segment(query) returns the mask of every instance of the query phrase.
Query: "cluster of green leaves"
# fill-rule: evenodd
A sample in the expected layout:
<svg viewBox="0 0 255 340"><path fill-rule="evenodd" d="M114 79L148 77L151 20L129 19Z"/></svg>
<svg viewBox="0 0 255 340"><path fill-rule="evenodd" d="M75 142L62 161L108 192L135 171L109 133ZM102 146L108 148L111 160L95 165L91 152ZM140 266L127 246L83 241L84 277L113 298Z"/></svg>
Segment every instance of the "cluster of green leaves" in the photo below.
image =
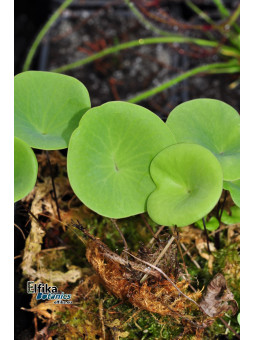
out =
<svg viewBox="0 0 255 340"><path fill-rule="evenodd" d="M176 107L170 114L166 123L149 110L137 105L119 101L107 103L98 107L90 108L89 94L84 85L74 78L67 76L48 72L28 71L15 76L15 136L21 139L31 147L47 150L68 148L67 169L71 186L79 199L92 210L103 216L113 218L123 218L146 212L157 224L183 226L196 222L209 213L218 201L222 192L223 186L230 191L234 201L238 204L238 188L240 175L239 164L240 160L239 147L239 115L231 106L217 100L207 99L199 99L186 102ZM31 172L24 170L22 161L17 168L15 159L15 173L26 182L20 198L31 190Z"/></svg>

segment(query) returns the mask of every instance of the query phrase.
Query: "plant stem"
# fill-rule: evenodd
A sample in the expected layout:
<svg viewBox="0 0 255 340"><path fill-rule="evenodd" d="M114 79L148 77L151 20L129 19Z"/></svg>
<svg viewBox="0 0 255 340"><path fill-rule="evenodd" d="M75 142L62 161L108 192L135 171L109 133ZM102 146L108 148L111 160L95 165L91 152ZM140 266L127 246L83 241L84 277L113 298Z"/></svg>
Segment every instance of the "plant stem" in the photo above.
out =
<svg viewBox="0 0 255 340"><path fill-rule="evenodd" d="M180 240L178 228L177 226L174 227L176 234L177 235L175 240L179 250L179 252L181 256L184 268L184 270L187 276L188 279L190 276L188 272L187 268L183 254L180 244L179 238Z"/></svg>
<svg viewBox="0 0 255 340"><path fill-rule="evenodd" d="M224 18L225 18L229 16L230 14L228 10L223 3L222 0L213 0L214 3L218 9L223 19Z"/></svg>
<svg viewBox="0 0 255 340"><path fill-rule="evenodd" d="M219 204L219 208L217 214L217 218L219 222L220 225L221 221L221 220L224 209L225 204L227 195L227 191L225 189L224 194L224 196L222 205L220 206ZM215 233L215 245L216 249L220 249L220 233L219 231L216 235Z"/></svg>
<svg viewBox="0 0 255 340"><path fill-rule="evenodd" d="M186 2L186 3L196 14L209 24L213 26L215 26L215 24L213 20L203 11L192 2L188 0Z"/></svg>
<svg viewBox="0 0 255 340"><path fill-rule="evenodd" d="M224 190L224 196L223 201L219 215L219 219L218 217L219 223L221 223L221 220L225 205L227 196L227 190Z"/></svg>
<svg viewBox="0 0 255 340"><path fill-rule="evenodd" d="M222 317L219 317L219 318L224 325L234 334L235 334L235 335L239 340L240 338L239 334L237 334L237 332L229 325L228 324Z"/></svg>
<svg viewBox="0 0 255 340"><path fill-rule="evenodd" d="M155 44L164 43L192 43L201 46L218 48L220 53L224 55L239 56L239 51L232 47L224 45L220 45L219 42L215 41L201 39L182 36L176 36L172 37L154 37L135 40L128 42L122 43L105 49L88 57L86 57L75 62L61 66L61 67L51 70L51 72L61 73L90 63L96 60L109 55L117 52L123 50L139 46Z"/></svg>
<svg viewBox="0 0 255 340"><path fill-rule="evenodd" d="M159 242L159 241L156 237L154 232L153 231L152 227L150 225L147 221L144 215L145 214L141 214L141 216L146 226L149 230L153 237L155 239L158 244Z"/></svg>
<svg viewBox="0 0 255 340"><path fill-rule="evenodd" d="M156 239L157 239L159 235L164 228L166 226L161 226L157 231L155 234L155 237L154 237L149 241L148 246L154 245L153 244L155 240Z"/></svg>
<svg viewBox="0 0 255 340"><path fill-rule="evenodd" d="M209 243L209 238L206 227L205 218L203 217L202 219L205 233L207 242L207 246L209 254L211 254Z"/></svg>
<svg viewBox="0 0 255 340"><path fill-rule="evenodd" d="M126 241L124 236L122 232L118 226L116 222L116 220L112 219L111 220L112 222L115 227L119 233L122 239L124 245L124 249L127 250L129 249Z"/></svg>
<svg viewBox="0 0 255 340"><path fill-rule="evenodd" d="M46 155L48 164L50 171L51 178L53 190L54 199L56 204L57 211L58 217L59 220L62 221L61 218L60 214L59 207L57 199L55 184L54 179L52 168L49 155L49 153L46 149Z"/></svg>
<svg viewBox="0 0 255 340"><path fill-rule="evenodd" d="M152 23L144 17L144 16L136 7L132 1L128 0L124 0L125 4L127 5L134 15L145 28L154 32L162 36L176 36L176 34L163 30L162 30L157 27Z"/></svg>
<svg viewBox="0 0 255 340"><path fill-rule="evenodd" d="M52 25L54 24L65 8L66 8L71 4L73 0L65 0L61 5L53 14L48 20L38 34L35 39L31 47L30 48L23 66L23 71L25 71L29 70L32 61L38 47L44 37L49 30Z"/></svg>
<svg viewBox="0 0 255 340"><path fill-rule="evenodd" d="M132 103L136 103L146 99L171 87L190 77L198 74L203 72L211 74L218 73L235 73L239 71L237 70L240 70L239 66L235 65L236 66L232 66L233 64L229 62L225 63L217 63L209 64L197 67L186 72L164 83L153 88L138 95L134 97L129 99L128 102Z"/></svg>

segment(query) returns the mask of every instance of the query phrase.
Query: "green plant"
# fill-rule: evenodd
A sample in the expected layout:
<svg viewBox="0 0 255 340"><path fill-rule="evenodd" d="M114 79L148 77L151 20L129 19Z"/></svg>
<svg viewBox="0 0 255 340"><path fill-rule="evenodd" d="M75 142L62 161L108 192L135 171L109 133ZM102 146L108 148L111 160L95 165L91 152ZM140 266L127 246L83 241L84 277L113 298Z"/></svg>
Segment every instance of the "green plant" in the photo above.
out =
<svg viewBox="0 0 255 340"><path fill-rule="evenodd" d="M149 165L154 156L165 147L175 143L175 139L162 120L150 111L138 105L122 102L110 102L89 110L81 120L79 126L72 135L68 151L67 164L69 180L76 195L91 209L104 216L115 218L122 218L144 212L146 208L146 198L155 187L149 173Z"/></svg>
<svg viewBox="0 0 255 340"><path fill-rule="evenodd" d="M37 160L34 153L27 143L16 137L14 137L14 202L18 201L27 195L33 188L35 184L37 176L38 169L38 165Z"/></svg>
<svg viewBox="0 0 255 340"><path fill-rule="evenodd" d="M205 63L176 76L162 84L157 85L156 87L145 91L127 100L130 102L135 103L148 98L169 88L177 84L190 77L204 73L206 74L227 73L240 73L240 64L239 60L240 54L240 28L237 22L240 14L240 3L232 13L225 7L221 0L214 0L215 5L222 18L221 22L216 22L189 0L185 3L200 17L205 21L206 25L198 25L197 30L204 32L206 39L191 37L184 34L177 34L170 31L158 28L153 22L145 17L142 13L143 6L136 3L136 5L130 0L123 0L138 20L143 25L150 31L158 36L154 37L144 38L117 44L114 46L105 48L97 53L66 65L60 66L50 71L62 73L87 64L106 56L127 49L144 45L164 43L169 44L181 43L188 44L192 44L205 49L210 48L213 53L218 55L223 58L223 62L211 63ZM64 9L71 4L72 0L65 0L61 5L46 23L38 34L28 53L23 69L25 71L29 70L33 58L40 43L50 28L56 21ZM151 15L157 21L162 22L162 16ZM166 23L171 26L171 20L166 19ZM175 25L179 22L175 20Z"/></svg>
<svg viewBox="0 0 255 340"><path fill-rule="evenodd" d="M224 180L229 181L240 179L240 118L238 113L229 105L218 100L210 99L196 99L178 105L170 114L166 123L173 133L178 143L194 143L199 144L209 149L218 159L222 167Z"/></svg>
<svg viewBox="0 0 255 340"><path fill-rule="evenodd" d="M14 135L27 142L29 146L40 149L49 150L54 150L67 148L70 137L73 131L78 125L79 121L84 113L90 108L90 100L88 92L84 85L75 78L50 72L28 71L19 74L15 76L14 85L14 107L15 111L14 118Z"/></svg>
<svg viewBox="0 0 255 340"><path fill-rule="evenodd" d="M109 103L90 109L90 99L85 86L72 77L46 72L28 71L15 76L15 135L33 147L49 150L68 147L67 167L70 183L78 198L87 206L101 215L112 218L123 218L147 211L154 222L161 224L182 226L199 221L211 211L219 199L223 186L228 187L233 197L235 197L233 186L239 178L239 115L232 107L220 101L209 99L199 99L186 102L176 107L171 113L166 124L152 112L138 105L119 101Z"/></svg>

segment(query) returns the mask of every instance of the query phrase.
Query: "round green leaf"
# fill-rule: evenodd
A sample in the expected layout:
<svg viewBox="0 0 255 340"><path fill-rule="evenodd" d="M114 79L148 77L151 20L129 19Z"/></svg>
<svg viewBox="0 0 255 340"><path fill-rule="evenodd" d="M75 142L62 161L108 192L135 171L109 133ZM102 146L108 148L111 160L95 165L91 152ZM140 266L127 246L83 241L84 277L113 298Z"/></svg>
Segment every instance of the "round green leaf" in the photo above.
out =
<svg viewBox="0 0 255 340"><path fill-rule="evenodd" d="M223 183L221 166L215 156L207 149L199 145L182 143L170 146L166 148L157 155L151 163L150 169L151 175L157 187L155 191L148 197L147 208L150 218L159 224L168 226L175 225L181 227L196 222L210 212L217 202L221 195Z"/></svg>
<svg viewBox="0 0 255 340"><path fill-rule="evenodd" d="M33 188L35 184L37 176L38 169L38 165L37 160L33 151L26 143L18 138L14 137L14 200L15 202L21 199L27 195Z"/></svg>
<svg viewBox="0 0 255 340"><path fill-rule="evenodd" d="M15 76L14 94L15 102L14 127L15 135L25 141L32 147L47 150L54 150L67 148L71 134L77 126L82 116L91 106L88 91L82 83L73 77L49 72L35 71L28 71Z"/></svg>
<svg viewBox="0 0 255 340"><path fill-rule="evenodd" d="M240 178L239 180L233 181L224 181L223 185L224 189L229 191L232 198L232 199L237 206L240 207Z"/></svg>
<svg viewBox="0 0 255 340"><path fill-rule="evenodd" d="M145 212L146 198L155 187L149 173L149 166L152 159L159 151L175 142L174 138L164 122L150 111L138 105L117 101L107 103L101 106L93 108L87 112L81 120L79 126L74 132L71 138L68 150L67 165L69 180L74 191L80 200L91 209L104 216L114 218L122 218Z"/></svg>
<svg viewBox="0 0 255 340"><path fill-rule="evenodd" d="M170 114L166 122L169 127L176 138L177 142L193 143L202 145L210 150L218 159L222 167L224 180L235 180L240 178L240 117L236 110L227 104L218 100L210 99L196 99L181 104L174 109Z"/></svg>

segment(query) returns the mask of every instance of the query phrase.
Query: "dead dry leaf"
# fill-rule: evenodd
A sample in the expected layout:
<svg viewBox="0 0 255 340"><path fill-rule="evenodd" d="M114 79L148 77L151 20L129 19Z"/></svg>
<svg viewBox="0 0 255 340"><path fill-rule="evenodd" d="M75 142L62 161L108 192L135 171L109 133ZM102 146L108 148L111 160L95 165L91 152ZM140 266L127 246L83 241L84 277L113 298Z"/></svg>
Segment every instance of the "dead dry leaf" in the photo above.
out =
<svg viewBox="0 0 255 340"><path fill-rule="evenodd" d="M234 314L237 312L238 308L237 302L235 301L234 296L227 286L226 280L222 274L218 273L209 284L207 288L206 292L201 301L200 305L206 314L212 317L220 317L226 312L231 310Z"/></svg>

